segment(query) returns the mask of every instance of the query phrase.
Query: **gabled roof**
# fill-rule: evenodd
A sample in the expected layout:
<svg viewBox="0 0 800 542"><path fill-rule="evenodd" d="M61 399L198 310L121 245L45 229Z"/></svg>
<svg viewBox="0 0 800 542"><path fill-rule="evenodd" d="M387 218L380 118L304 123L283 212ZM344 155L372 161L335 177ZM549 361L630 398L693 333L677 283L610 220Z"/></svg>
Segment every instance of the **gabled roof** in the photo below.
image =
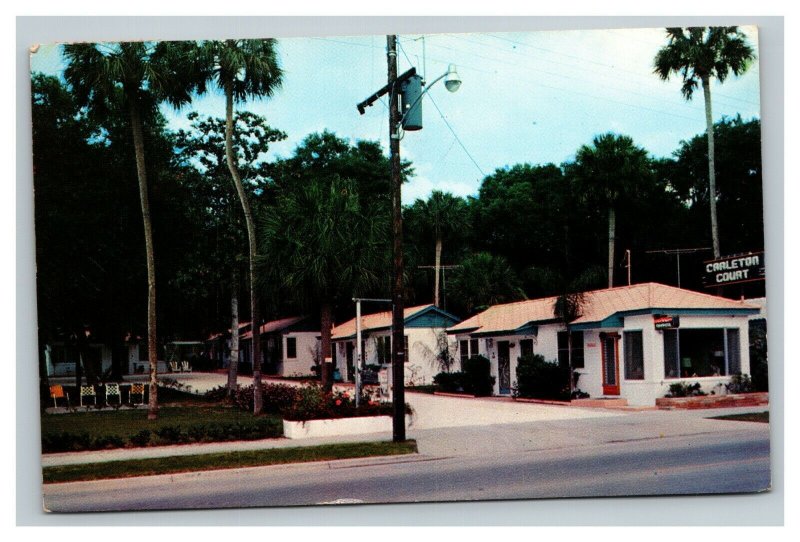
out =
<svg viewBox="0 0 800 542"><path fill-rule="evenodd" d="M421 319L424 315L428 315L432 314L447 322L443 327L453 323L458 322L458 318L436 307L432 304L409 307L404 308L404 320L405 324L413 323L412 321ZM361 316L361 331L365 332L389 329L392 323L392 315L391 311L385 311ZM356 319L354 318L333 328L332 333L332 339L337 340L353 338L356 334Z"/></svg>
<svg viewBox="0 0 800 542"><path fill-rule="evenodd" d="M207 341L211 341L231 333L230 327L225 333L221 332L212 334L208 337ZM240 322L237 328L241 331L244 328L250 326L250 322L248 321L246 322Z"/></svg>
<svg viewBox="0 0 800 542"><path fill-rule="evenodd" d="M263 335L269 333L282 331L306 319L306 316L297 316L295 317L289 317L268 322L265 323L260 326L260 334ZM252 338L252 331L249 331L241 335L240 339L248 339Z"/></svg>
<svg viewBox="0 0 800 542"><path fill-rule="evenodd" d="M758 308L742 302L656 283L644 283L635 285L585 292L580 317L570 322L570 326L593 327L612 317L633 313L689 311L701 313L748 314L758 312ZM556 322L554 308L557 296L494 306L448 329L448 333L490 334L513 333L531 325Z"/></svg>

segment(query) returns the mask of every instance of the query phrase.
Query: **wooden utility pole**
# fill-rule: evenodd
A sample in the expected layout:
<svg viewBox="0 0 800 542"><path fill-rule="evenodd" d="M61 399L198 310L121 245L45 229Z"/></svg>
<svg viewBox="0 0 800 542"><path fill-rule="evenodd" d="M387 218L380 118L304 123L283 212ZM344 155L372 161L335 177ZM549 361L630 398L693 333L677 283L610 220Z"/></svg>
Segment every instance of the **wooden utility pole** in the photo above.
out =
<svg viewBox="0 0 800 542"><path fill-rule="evenodd" d="M393 440L397 442L406 441L404 385L404 367L405 363L404 340L403 262L403 248L400 149L400 143L398 130L401 116L398 105L399 89L396 85L397 77L397 35L387 35L388 88L389 92L389 120L390 144L393 258L392 291L392 359Z"/></svg>

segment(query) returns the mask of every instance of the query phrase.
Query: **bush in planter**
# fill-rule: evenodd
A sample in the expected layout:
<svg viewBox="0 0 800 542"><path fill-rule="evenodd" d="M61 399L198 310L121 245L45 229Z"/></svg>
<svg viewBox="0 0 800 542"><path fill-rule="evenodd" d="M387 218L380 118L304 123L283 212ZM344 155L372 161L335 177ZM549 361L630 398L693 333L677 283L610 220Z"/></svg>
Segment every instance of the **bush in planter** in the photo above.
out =
<svg viewBox="0 0 800 542"><path fill-rule="evenodd" d="M697 382L691 385L681 382L674 383L669 386L669 390L665 397L670 398L683 397L704 396L707 394L702 391L700 383Z"/></svg>
<svg viewBox="0 0 800 542"><path fill-rule="evenodd" d="M464 392L464 382L467 375L463 372L442 372L434 376L433 381L436 386L438 391L449 393L457 393Z"/></svg>
<svg viewBox="0 0 800 542"><path fill-rule="evenodd" d="M570 371L568 367L563 367L556 362L547 362L543 356L538 354L519 357L517 367L517 386L514 393L519 397L542 399L559 400L570 401L570 392L569 387Z"/></svg>
<svg viewBox="0 0 800 542"><path fill-rule="evenodd" d="M733 394L754 392L752 381L749 375L736 374L732 376L730 382L726 386L727 392Z"/></svg>
<svg viewBox="0 0 800 542"><path fill-rule="evenodd" d="M489 360L486 357L480 356L474 356L466 360L463 365L463 386L464 392L478 396L487 396L492 395L495 379L491 374L491 368Z"/></svg>

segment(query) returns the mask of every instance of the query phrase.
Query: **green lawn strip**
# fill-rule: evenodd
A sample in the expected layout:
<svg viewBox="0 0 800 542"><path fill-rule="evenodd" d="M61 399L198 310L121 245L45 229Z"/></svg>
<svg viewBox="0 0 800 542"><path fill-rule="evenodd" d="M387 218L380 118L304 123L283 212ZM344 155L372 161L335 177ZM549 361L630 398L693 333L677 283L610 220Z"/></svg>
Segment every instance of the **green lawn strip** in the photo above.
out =
<svg viewBox="0 0 800 542"><path fill-rule="evenodd" d="M43 483L53 483L130 477L259 466L379 456L403 455L417 452L416 440L408 440L400 443L388 442L367 442L334 444L304 447L278 448L263 450L230 452L118 461L49 467L43 469Z"/></svg>
<svg viewBox="0 0 800 542"><path fill-rule="evenodd" d="M737 421L743 421L765 423L769 423L769 411L764 411L766 412L737 414L721 416L710 418L715 419Z"/></svg>
<svg viewBox="0 0 800 542"><path fill-rule="evenodd" d="M222 405L215 405L199 406L160 407L157 420L148 420L146 410L91 411L61 414L46 414L41 417L43 442L51 442L57 444L67 434L82 437L85 442L115 437L131 445L130 439L146 429L154 435L149 444L169 444L174 442L160 442L156 436L157 432L164 430L178 430L183 434L206 435L198 440L207 441L252 438L282 437L282 423L280 417L270 415L254 416L250 413ZM225 432L232 427L236 429L236 435ZM207 435L219 435L213 439Z"/></svg>

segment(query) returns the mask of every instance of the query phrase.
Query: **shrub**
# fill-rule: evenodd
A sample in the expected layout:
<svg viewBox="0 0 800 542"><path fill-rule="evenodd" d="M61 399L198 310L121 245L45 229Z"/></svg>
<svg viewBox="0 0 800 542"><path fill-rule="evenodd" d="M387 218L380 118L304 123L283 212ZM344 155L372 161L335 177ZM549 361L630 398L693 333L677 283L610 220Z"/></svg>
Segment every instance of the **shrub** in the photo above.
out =
<svg viewBox="0 0 800 542"><path fill-rule="evenodd" d="M767 343L767 326L766 319L756 319L749 322L750 351L750 363L752 378L752 385L753 391L768 391L769 387L768 382L768 366Z"/></svg>
<svg viewBox="0 0 800 542"><path fill-rule="evenodd" d="M464 391L465 372L455 372L449 373L445 371L434 376L433 381L439 391L450 393L458 393Z"/></svg>
<svg viewBox="0 0 800 542"><path fill-rule="evenodd" d="M678 397L704 396L707 394L702 391L700 383L697 382L691 385L681 382L674 383L669 386L669 390L665 397L671 398Z"/></svg>
<svg viewBox="0 0 800 542"><path fill-rule="evenodd" d="M465 392L478 396L488 396L492 394L495 379L491 374L491 368L489 360L485 357L480 355L471 357L464 362L463 372L464 374L463 387Z"/></svg>
<svg viewBox="0 0 800 542"><path fill-rule="evenodd" d="M745 393L753 392L753 384L750 376L738 374L733 376L732 375L730 382L726 386L727 391L732 394Z"/></svg>
<svg viewBox="0 0 800 542"><path fill-rule="evenodd" d="M569 387L570 371L568 367L564 367L555 362L547 362L541 354L519 357L517 368L517 385L515 392L519 397L568 401L571 397Z"/></svg>
<svg viewBox="0 0 800 542"><path fill-rule="evenodd" d="M148 445L151 437L151 433L148 429L144 429L129 438L130 443L138 447L143 447Z"/></svg>

